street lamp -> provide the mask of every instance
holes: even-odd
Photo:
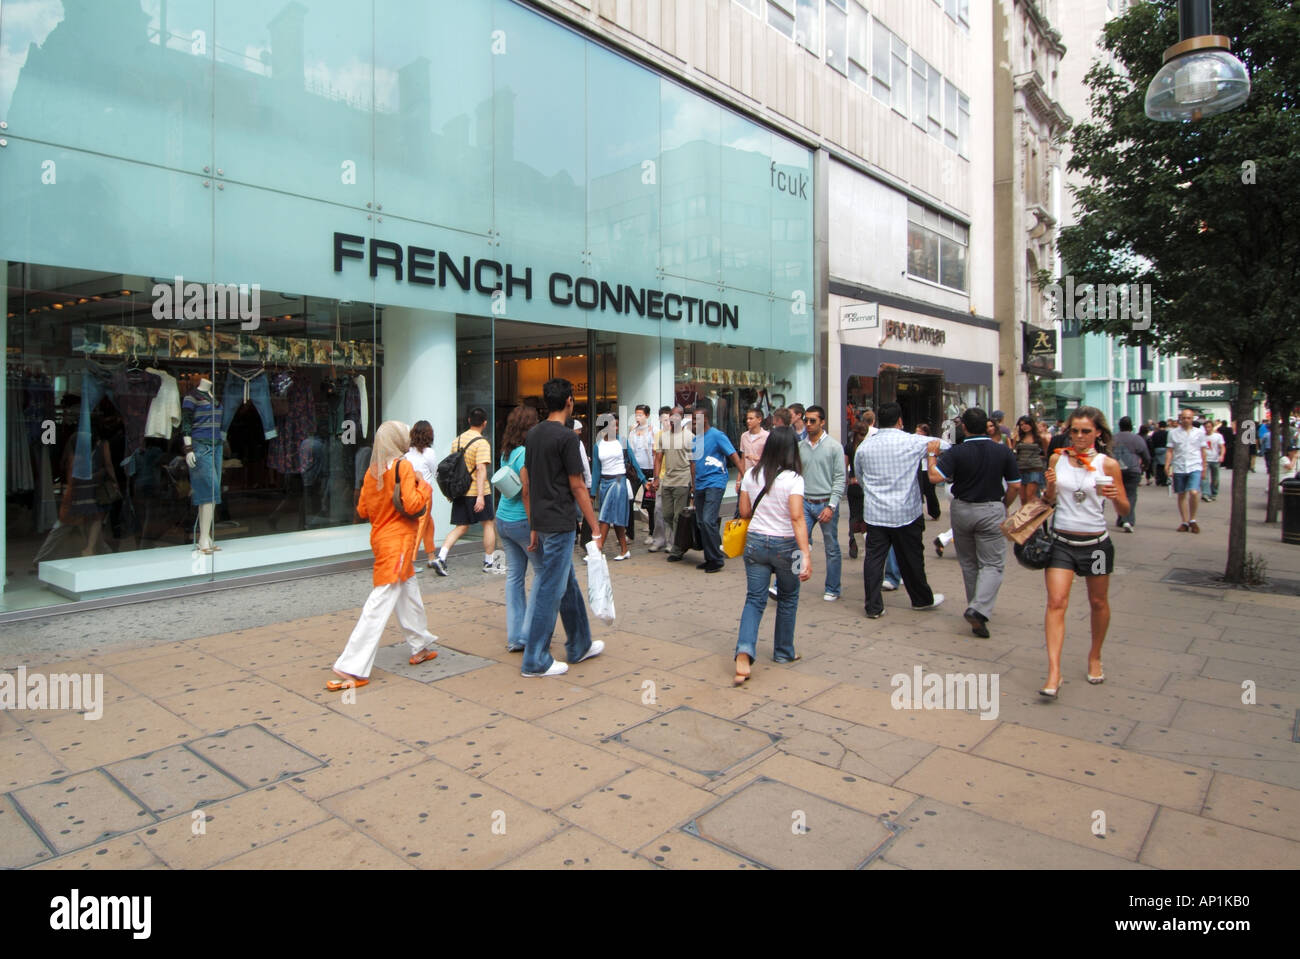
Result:
[[[1246,101],[1250,92],[1249,74],[1240,60],[1231,54],[1231,42],[1227,36],[1212,34],[1210,0],[1178,0],[1180,42],[1164,51],[1164,65],[1151,81],[1146,94],[1145,111],[1148,117],[1157,121],[1197,120],[1234,109]]]

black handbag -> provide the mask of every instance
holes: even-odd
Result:
[[[1046,569],[1051,557],[1055,538],[1052,532],[1052,519],[1049,515],[1047,520],[1038,526],[1027,540],[1022,544],[1014,544],[1014,551],[1017,561],[1027,569],[1039,570]]]

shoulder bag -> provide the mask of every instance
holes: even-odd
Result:
[[[722,535],[722,546],[724,554],[732,559],[743,555],[747,538],[747,533],[751,520],[767,491],[765,487],[758,495],[753,505],[750,519],[734,518],[725,524]]]

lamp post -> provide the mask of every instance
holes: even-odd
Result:
[[[1155,121],[1172,121],[1197,120],[1234,109],[1246,101],[1250,92],[1249,74],[1240,60],[1231,54],[1231,42],[1227,36],[1213,34],[1210,0],[1178,0],[1180,42],[1164,51],[1164,65],[1151,81],[1145,97],[1145,114]]]

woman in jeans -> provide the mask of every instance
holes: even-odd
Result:
[[[1037,423],[1032,415],[1026,414],[1017,419],[1012,445],[1022,481],[1020,492],[1020,500],[1023,506],[1036,497],[1044,485],[1045,457],[1046,446],[1042,440]]]
[[[506,600],[507,624],[507,650],[511,652],[523,652],[526,638],[524,630],[527,599],[525,585],[525,577],[530,557],[537,555],[528,553],[530,530],[526,511],[521,498],[522,490],[511,497],[502,497],[496,509],[496,524],[507,559]],[[538,412],[534,407],[520,404],[509,414],[501,443],[501,466],[512,468],[518,475],[524,467],[526,434],[539,421]]]
[[[771,431],[758,464],[744,474],[738,506],[741,518],[750,519],[744,554],[747,590],[735,653],[735,686],[748,681],[756,651],[758,629],[767,603],[769,583],[775,573],[778,592],[773,659],[780,664],[798,660],[794,645],[794,630],[800,582],[809,580],[813,569],[803,502],[804,485],[796,435],[791,427],[776,427]]]
[[[1067,422],[1070,445],[1053,453],[1045,477],[1044,500],[1057,506],[1052,519],[1054,541],[1045,574],[1047,596],[1045,638],[1048,661],[1048,680],[1038,693],[1046,699],[1057,700],[1062,678],[1061,658],[1065,634],[1065,620],[1071,588],[1077,575],[1085,578],[1090,609],[1091,641],[1086,678],[1091,685],[1104,682],[1101,653],[1110,620],[1108,596],[1109,576],[1114,567],[1114,548],[1109,538],[1104,511],[1105,500],[1109,500],[1120,515],[1128,514],[1131,507],[1124,489],[1120,464],[1108,454],[1112,438],[1103,414],[1096,408],[1084,406],[1076,410]]]

